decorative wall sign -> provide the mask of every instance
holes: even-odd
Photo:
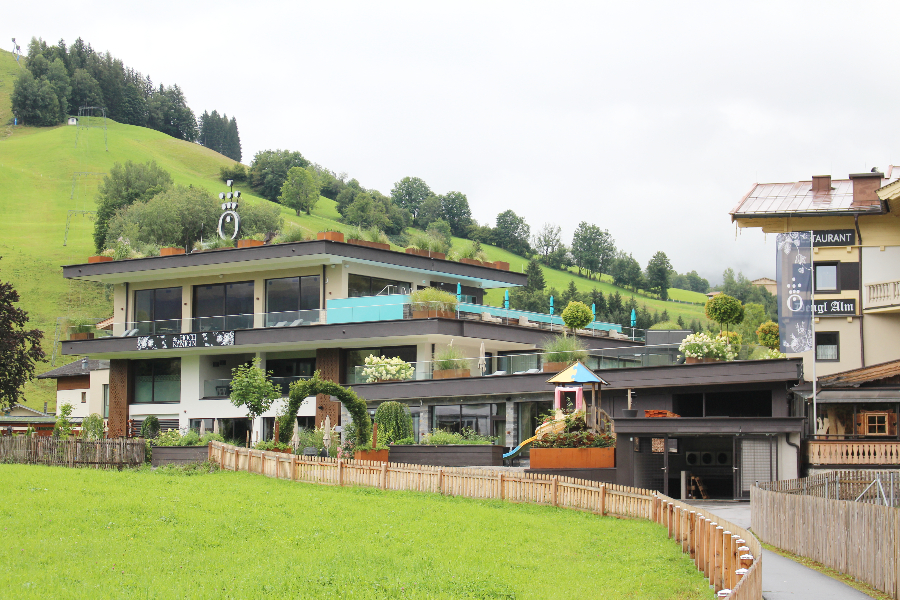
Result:
[[[815,316],[845,316],[856,315],[856,299],[851,298],[849,299],[820,300],[815,300]]]
[[[852,246],[856,244],[855,230],[851,229],[844,230],[835,230],[813,231],[813,247],[844,246]]]
[[[137,337],[137,350],[145,350],[176,349],[199,347],[232,346],[235,344],[235,331],[219,331],[215,332],[207,332],[183,334],[164,334]]]
[[[782,352],[800,353],[811,350],[813,346],[812,331],[812,231],[777,234],[777,287],[780,346]]]

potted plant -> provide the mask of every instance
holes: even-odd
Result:
[[[94,339],[94,325],[92,321],[80,317],[76,317],[71,319],[69,324],[71,329],[69,337],[70,340],[85,340]]]
[[[326,240],[340,242],[344,242],[344,235],[341,231],[327,230],[325,231],[321,231],[317,233],[317,240]]]
[[[363,375],[366,379],[366,383],[397,381],[413,379],[415,371],[414,366],[398,357],[378,357],[370,355],[365,358],[365,366],[363,369]]]
[[[412,292],[410,298],[412,313],[412,318],[416,319],[423,318],[456,318],[457,299],[455,295],[448,292],[431,287],[427,287],[418,289]]]
[[[452,343],[435,353],[432,379],[444,379],[451,378],[470,377],[470,370],[468,360],[462,350],[453,346]]]
[[[683,353],[687,364],[691,364],[705,362],[714,362],[734,359],[734,353],[731,345],[727,343],[726,339],[721,337],[711,338],[705,333],[701,333],[693,334],[686,336],[679,346],[679,351]]]
[[[615,448],[616,438],[609,433],[601,431],[591,431],[586,424],[584,410],[566,414],[564,418],[565,428],[557,433],[547,433],[534,442],[530,451],[530,469],[582,469],[615,468]],[[555,415],[546,415],[543,421],[557,420]]]
[[[587,349],[582,341],[575,336],[558,335],[554,337],[546,339],[543,345],[545,351],[542,368],[543,372],[557,372],[561,371],[574,362],[580,360],[584,360],[587,356]]]

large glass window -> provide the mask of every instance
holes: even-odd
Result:
[[[411,283],[407,282],[353,274],[348,275],[348,297],[360,297],[380,295],[401,294],[406,294],[410,293]]]
[[[346,365],[345,378],[344,382],[352,384],[357,383],[364,383],[364,379],[357,380],[356,374],[357,370],[356,367],[365,365],[365,358],[371,355],[378,357],[384,356],[388,358],[398,357],[403,360],[409,363],[415,363],[417,358],[417,350],[416,346],[396,346],[394,347],[380,347],[346,350]]]
[[[133,403],[180,403],[181,374],[180,359],[176,358],[163,359],[141,360],[133,362],[134,386],[134,396]]]
[[[253,281],[204,285],[194,286],[193,315],[192,331],[212,331],[253,328],[253,305],[254,285]]]
[[[271,279],[266,281],[266,327],[279,326],[296,326],[308,323],[315,323],[319,320],[320,296],[320,279],[318,275],[309,276]]]
[[[505,404],[462,404],[460,405],[436,405],[432,407],[432,429],[440,429],[453,432],[459,432],[464,429],[470,429],[481,435],[490,436],[495,434],[495,429],[492,425],[492,421],[505,421]]]
[[[102,389],[103,411],[102,415],[104,419],[109,418],[109,384],[102,384]]]
[[[816,332],[815,336],[816,352],[816,361],[839,361],[839,332]]]
[[[135,303],[133,328],[138,329],[138,333],[143,335],[167,333],[181,333],[182,303],[182,289],[178,287],[134,291],[134,297]]]
[[[315,369],[315,358],[291,358],[289,359],[267,359],[265,367],[266,371],[271,373],[273,383],[280,386],[283,394],[288,395],[290,384],[298,380],[311,377]]]
[[[814,284],[816,292],[836,292],[841,291],[838,282],[838,263],[816,263],[814,270]]]

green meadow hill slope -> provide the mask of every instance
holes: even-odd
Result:
[[[50,128],[14,127],[6,123],[11,117],[10,96],[19,68],[10,52],[0,51],[0,207],[3,217],[0,222],[0,280],[10,281],[21,294],[21,306],[29,312],[31,323],[45,332],[45,351],[51,356],[59,320],[75,317],[105,318],[111,315],[112,303],[108,290],[103,285],[63,280],[61,265],[85,262],[94,252],[92,217],[74,211],[94,211],[96,190],[101,178],[116,162],[153,160],[169,171],[177,184],[200,186],[216,193],[225,189],[218,177],[220,167],[232,164],[231,160],[197,144],[177,140],[154,130],[107,121],[105,131],[100,120],[94,128],[63,125]],[[281,209],[286,221],[297,223],[311,234],[328,228],[350,233],[355,228],[339,222],[334,202],[322,197],[312,215],[296,216],[291,209]],[[618,291],[627,299],[632,292],[614,286],[611,282],[590,280],[570,272],[544,269],[547,285],[562,292],[573,278],[580,291],[598,288],[606,294]],[[650,311],[667,309],[673,319],[681,316],[687,321],[703,318],[703,306],[660,301],[636,295],[639,303],[646,303]],[[40,409],[46,400],[52,411],[56,403],[54,382],[33,382],[26,387],[27,404]],[[526,259],[492,246],[483,246],[489,259],[508,261],[513,271],[524,271]],[[672,290],[678,299],[700,302],[706,300],[702,294]],[[254,195],[247,187],[241,187],[245,203],[268,202]],[[493,290],[487,300],[496,306],[502,302],[503,290]],[[471,242],[456,238],[454,248],[464,248]],[[71,359],[56,356],[56,367]],[[39,366],[39,373],[51,369],[50,362]]]

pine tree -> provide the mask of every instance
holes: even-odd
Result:
[[[543,291],[546,285],[543,273],[539,263],[535,259],[531,259],[528,264],[526,271],[528,282],[525,287],[526,290],[531,291]]]

